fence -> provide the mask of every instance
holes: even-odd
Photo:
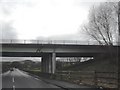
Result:
[[[1,38],[0,43],[7,44],[69,44],[82,45],[98,45],[100,44],[96,41],[87,41],[73,40],[25,40],[13,39],[9,40],[11,39],[2,39]]]
[[[97,41],[93,40],[91,41],[87,41],[73,40],[30,40],[26,39],[28,40],[16,39],[0,39],[0,43],[4,43],[7,44],[5,43],[9,44],[7,43],[12,44],[69,44],[82,45],[100,45]],[[118,45],[119,47],[120,43],[120,42],[114,42],[113,45]],[[103,41],[103,43],[104,43],[104,42]]]
[[[25,71],[38,76],[46,78],[59,80],[64,81],[65,81],[81,85],[81,84],[86,85],[94,86],[98,87],[109,88],[117,88],[118,86],[118,73],[114,72],[104,72],[88,71],[67,71],[57,72],[54,74],[45,73],[33,71],[26,71],[25,69]]]
[[[83,84],[90,85],[99,86],[107,88],[117,88],[118,86],[118,80],[117,76],[118,78],[118,73],[114,72],[103,72],[89,71],[77,71],[79,72],[71,71],[65,71],[61,72],[57,72],[54,76],[55,77],[51,77],[58,80],[62,80],[78,84]]]

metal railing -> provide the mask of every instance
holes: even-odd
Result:
[[[0,39],[0,44],[67,44],[80,45],[98,45],[100,44],[96,41],[87,41],[73,40],[29,40],[15,39]],[[119,42],[115,42],[114,45],[118,45],[119,47],[120,43],[120,42],[118,43]]]
[[[86,41],[72,40],[25,40],[11,39],[12,40],[8,39],[2,39],[1,41],[0,39],[0,43],[5,44],[69,44],[82,45],[99,45],[96,41],[90,42]]]

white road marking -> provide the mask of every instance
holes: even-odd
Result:
[[[14,76],[12,79],[13,82],[15,82]]]
[[[38,80],[40,79],[36,78],[34,79]]]
[[[13,84],[13,90],[15,90],[15,86]]]
[[[103,89],[103,87],[100,87],[100,89]]]
[[[21,74],[18,74],[26,77],[30,77],[30,75],[29,75],[23,71],[22,71],[18,69],[15,70],[17,71]]]

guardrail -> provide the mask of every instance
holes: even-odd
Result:
[[[0,43],[5,44],[73,44],[78,45],[76,44],[81,45],[99,45],[98,42],[94,41],[90,42],[86,41],[72,40],[25,40],[11,39],[13,40],[7,39],[2,39],[1,41],[0,39]]]
[[[96,41],[87,41],[73,40],[28,40],[14,39],[2,39],[1,38],[0,43],[5,44],[69,44],[82,45],[101,45]],[[114,45],[116,45],[120,46],[120,42],[114,42]]]

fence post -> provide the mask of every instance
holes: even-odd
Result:
[[[60,78],[62,81],[62,75],[61,73]]]
[[[120,90],[120,71],[118,71],[118,89]]]
[[[75,44],[77,44],[77,39],[76,42]]]
[[[12,41],[11,39],[11,43],[12,45]]]
[[[98,72],[94,71],[94,85],[97,86],[97,73]]]
[[[26,44],[26,40],[24,40],[24,44]]]
[[[119,77],[119,72],[120,71],[116,72],[116,73],[117,78],[116,76],[117,85],[116,83],[118,90],[120,90],[119,83],[120,78]]]
[[[68,80],[70,80],[71,74],[69,70],[68,75]]]
[[[63,40],[63,44],[65,44],[65,40]]]
[[[39,44],[39,40],[37,40],[37,44]]]

